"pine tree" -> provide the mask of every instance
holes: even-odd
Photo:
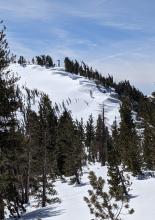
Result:
[[[69,112],[65,110],[60,118],[59,123],[58,129],[57,144],[57,162],[58,168],[60,175],[70,176],[74,176],[75,178],[75,182],[80,183],[79,177],[79,173],[82,169],[82,162],[84,158],[84,153],[83,144],[81,138],[81,132],[73,121],[71,116]]]
[[[123,198],[123,197],[127,200],[129,200],[129,193],[131,184],[129,175],[125,174],[124,171],[124,167],[122,166],[121,165],[119,147],[119,133],[117,125],[116,118],[112,126],[112,139],[111,146],[108,150],[108,174],[107,174],[109,177],[108,181],[109,185],[109,192],[111,196],[115,197],[116,200],[119,200]]]
[[[32,105],[36,104],[35,103],[36,98],[38,95],[38,91],[36,90],[30,90],[27,88],[25,88],[25,94],[23,99],[22,100],[22,105],[21,110],[23,118],[22,123],[21,121],[21,126],[24,138],[23,145],[24,150],[23,157],[23,170],[22,181],[24,194],[23,197],[24,203],[29,203],[30,179],[32,179],[33,174],[32,173],[32,166],[34,153],[36,150],[36,146],[38,145],[38,141],[37,140],[39,135],[38,132],[38,126],[39,128],[38,122],[38,118],[36,112],[32,110]]]
[[[56,195],[56,191],[53,187],[53,182],[48,179],[50,173],[50,177],[54,180],[50,171],[51,168],[54,168],[54,163],[56,160],[54,153],[55,152],[52,145],[52,130],[51,130],[54,125],[53,122],[56,122],[52,119],[55,118],[55,114],[53,109],[51,105],[51,102],[48,96],[43,94],[40,101],[39,106],[39,112],[40,138],[40,149],[42,164],[38,165],[38,169],[40,166],[40,170],[41,178],[38,177],[38,181],[40,185],[39,187],[39,191],[38,198],[41,198],[41,206],[44,207],[49,203],[56,202],[60,200],[56,197],[49,199],[48,196],[49,194],[53,196]],[[51,150],[53,150],[53,165],[50,157],[49,159],[49,156],[51,156]],[[54,170],[53,169],[53,174],[54,174]],[[51,166],[50,168],[49,165],[50,163],[50,167]]]
[[[89,118],[86,125],[86,138],[85,143],[88,153],[87,151],[88,155],[88,160],[91,162],[95,162],[95,161],[97,157],[97,152],[95,146],[95,133],[94,122],[92,114],[89,117]]]
[[[47,68],[55,66],[54,65],[53,61],[51,57],[52,56],[47,55],[46,58],[46,65],[45,65]]]
[[[19,64],[25,66],[26,64],[26,59],[22,56],[20,56],[18,62]]]
[[[98,154],[98,161],[102,163],[101,164],[103,167],[108,159],[108,144],[109,136],[107,127],[105,125],[104,112],[104,108],[103,110],[103,114],[98,116],[96,128],[95,137],[95,143]]]
[[[20,105],[19,96],[19,91],[16,85],[18,78],[15,78],[12,73],[8,69],[10,61],[8,45],[5,34],[5,26],[0,32],[0,107],[0,163],[0,219],[4,219],[4,212],[5,202],[6,200],[8,205],[10,203],[9,194],[9,190],[13,190],[12,185],[9,184],[12,179],[12,184],[16,185],[17,175],[14,176],[14,172],[16,169],[15,165],[16,159],[16,155],[18,155],[19,149],[18,142],[17,127],[18,123],[16,119],[16,112]]]
[[[145,121],[144,130],[144,134],[142,146],[143,148],[143,157],[145,165],[145,168],[152,170],[154,170],[155,168],[155,128],[149,124],[149,123]]]
[[[119,135],[119,129],[117,124],[116,117],[115,120],[112,125],[112,130],[111,141],[111,145],[108,149],[108,163],[114,164],[121,165],[121,154],[120,150]]]
[[[123,164],[127,167],[127,169],[133,173],[133,175],[137,175],[141,173],[142,160],[141,155],[141,145],[132,117],[131,105],[129,99],[124,99],[120,109],[121,120],[120,124],[119,141],[121,156]]]
[[[90,213],[95,216],[95,220],[102,220],[106,219],[115,220],[119,220],[123,219],[121,218],[122,212],[124,215],[124,211],[125,209],[129,212],[125,213],[131,214],[135,211],[133,209],[129,209],[129,203],[122,198],[121,199],[118,203],[118,201],[115,201],[115,197],[111,196],[111,194],[110,193],[105,191],[104,188],[105,182],[103,178],[102,180],[102,177],[97,178],[94,172],[91,171],[89,175],[90,185],[91,185],[93,189],[88,191],[89,195],[89,197],[84,197],[84,199],[88,206],[90,210]]]
[[[65,71],[70,72],[71,72],[71,62],[68,57],[65,57],[64,62],[65,67]]]
[[[75,60],[74,67],[74,73],[77,74],[79,73],[79,62],[78,64],[77,60]]]

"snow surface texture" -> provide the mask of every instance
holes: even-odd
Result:
[[[28,65],[25,67],[23,67],[18,64],[12,64],[9,68],[13,70],[13,72],[18,74],[21,78],[19,83],[26,86],[30,89],[37,89],[44,92],[49,95],[51,99],[53,104],[57,103],[61,110],[63,101],[67,109],[71,111],[74,118],[80,120],[82,117],[85,123],[92,112],[95,121],[100,113],[102,115],[102,110],[104,106],[105,112],[105,117],[107,126],[111,126],[116,116],[116,118],[119,123],[119,110],[120,102],[116,94],[113,89],[106,89],[101,86],[96,86],[95,82],[87,79],[78,75],[72,74],[64,71],[63,68],[51,68],[47,69],[47,68],[36,65]]]
[[[82,178],[82,183],[80,186],[74,185],[70,185],[67,183],[62,183],[58,180],[55,184],[58,194],[63,203],[59,204],[56,204],[48,206],[45,208],[40,208],[36,209],[36,208],[32,206],[36,203],[32,202],[31,205],[27,207],[27,213],[20,219],[27,220],[36,220],[40,219],[45,220],[90,220],[94,217],[89,213],[89,209],[83,199],[84,196],[88,196],[88,189],[90,189],[90,186],[88,178],[88,174],[90,170],[93,170],[97,176],[102,176],[105,180],[107,177],[107,171],[106,167],[102,167],[98,162],[94,165],[90,165],[84,168],[84,174]],[[155,220],[155,211],[154,207],[155,201],[155,178],[151,178],[143,180],[139,180],[132,177],[131,180],[133,183],[131,188],[134,188],[131,192],[133,198],[131,199],[130,206],[132,208],[134,208],[135,212],[133,215],[127,215],[121,216],[123,220]]]

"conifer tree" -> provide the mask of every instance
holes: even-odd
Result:
[[[127,169],[133,173],[133,175],[137,175],[141,173],[142,160],[141,155],[141,146],[140,142],[132,117],[131,105],[129,99],[124,99],[120,109],[121,120],[120,124],[119,141],[121,156],[123,164],[127,167]]]
[[[51,57],[52,56],[47,55],[46,58],[46,62],[45,66],[48,67],[53,67],[54,66],[53,61]]]
[[[115,120],[112,127],[112,143],[110,148],[109,149],[108,154],[109,152],[108,161],[108,174],[109,192],[111,195],[111,196],[115,197],[116,200],[119,200],[124,198],[127,200],[129,200],[129,193],[131,184],[129,175],[125,174],[123,165],[121,167],[120,161],[119,142],[119,136],[116,119]]]
[[[57,148],[57,163],[60,175],[71,176],[75,176],[75,180],[78,184],[80,183],[79,174],[82,168],[82,162],[84,157],[84,153],[83,144],[81,140],[81,132],[73,121],[71,116],[69,112],[65,110],[60,118],[59,123],[58,129]]]
[[[65,71],[70,72],[71,72],[71,62],[69,58],[67,57],[65,57],[64,62],[65,67]]]
[[[78,64],[77,60],[75,60],[74,67],[74,73],[77,74],[79,73],[79,62]]]
[[[36,96],[38,96],[38,92],[36,90],[32,90],[32,91],[27,88],[25,88],[25,94],[23,99],[22,100],[22,105],[21,110],[23,117],[23,119],[21,125],[24,137],[23,145],[24,149],[23,160],[23,174],[22,181],[24,194],[23,197],[24,203],[29,203],[30,180],[31,179],[33,175],[32,173],[32,169],[33,155],[36,149],[36,145],[39,144],[36,142],[38,134],[38,120],[36,112],[35,113],[32,109],[32,105],[36,103],[35,102]]]
[[[49,203],[56,202],[60,199],[53,197],[50,200],[48,197],[49,194],[55,197],[56,193],[56,192],[53,186],[53,181],[49,182],[49,174],[51,174],[50,176],[54,181],[54,176],[52,178],[52,173],[50,173],[50,171],[51,167],[54,168],[54,164],[56,160],[55,155],[54,156],[55,150],[52,141],[52,126],[56,126],[52,123],[56,121],[52,119],[55,118],[55,114],[53,109],[51,105],[51,101],[47,95],[43,94],[40,101],[39,106],[39,130],[40,135],[39,140],[40,138],[40,154],[42,155],[40,159],[42,158],[42,164],[38,165],[38,170],[40,166],[40,170],[41,178],[38,177],[39,188],[39,192],[37,196],[39,198],[41,198],[41,206],[44,207]],[[52,162],[49,157],[49,154],[51,157],[51,150],[53,150],[53,159],[53,164],[50,162]],[[52,166],[50,167],[49,168],[49,163]],[[54,175],[54,170],[53,169],[53,173]]]
[[[155,130],[154,126],[152,126],[147,122],[145,120],[144,130],[144,134],[142,146],[143,148],[143,157],[145,165],[145,168],[152,170],[154,170],[155,168]]]
[[[97,154],[95,146],[95,133],[94,122],[92,114],[89,117],[89,118],[86,125],[86,138],[85,143],[88,153],[87,151],[88,155],[88,160],[91,162],[95,162],[96,157],[97,159]]]
[[[96,128],[95,137],[95,143],[98,154],[98,161],[102,163],[101,164],[103,167],[108,159],[108,146],[109,136],[107,127],[105,125],[104,112],[104,108],[103,110],[103,114],[98,116]]]
[[[16,112],[20,106],[19,95],[19,91],[16,85],[18,78],[14,77],[12,73],[8,69],[10,61],[8,45],[5,34],[5,26],[0,32],[0,107],[0,163],[0,220],[4,219],[4,215],[5,201],[7,201],[7,204],[11,202],[8,196],[9,191],[14,189],[11,187],[16,184],[17,176],[14,176],[15,170],[16,169],[15,164],[16,158],[15,156],[19,151],[17,143],[18,141],[17,131],[16,133],[18,123],[16,119]],[[12,179],[12,185],[9,184]]]
[[[105,182],[103,178],[102,180],[102,177],[97,178],[94,172],[91,171],[89,175],[90,185],[92,186],[92,190],[90,190],[88,191],[89,195],[89,197],[84,197],[84,199],[88,206],[90,210],[90,213],[96,217],[92,220],[102,220],[106,219],[113,220],[122,220],[122,216],[121,218],[122,213],[124,214],[125,209],[126,210],[126,214],[131,214],[135,211],[133,209],[129,209],[129,204],[127,200],[121,199],[120,201],[116,201],[114,197],[108,192],[106,192],[104,188]]]
[[[18,62],[19,64],[24,66],[26,63],[26,59],[22,56],[20,56]]]

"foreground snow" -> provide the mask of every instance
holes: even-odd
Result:
[[[36,220],[40,218],[43,220],[90,220],[93,216],[90,215],[89,210],[86,204],[83,199],[83,197],[88,195],[87,191],[90,187],[88,176],[89,171],[92,170],[99,176],[101,176],[106,179],[106,175],[107,171],[106,167],[102,167],[97,163],[94,165],[92,165],[84,169],[84,174],[82,178],[82,183],[80,186],[70,185],[67,183],[62,183],[58,180],[55,184],[57,190],[62,201],[62,203],[57,205],[57,204],[52,205],[45,208],[41,208],[35,209],[37,208],[31,206],[27,207],[27,213],[23,216],[22,220]],[[155,178],[152,178],[144,180],[138,180],[132,177],[132,183],[133,181],[132,189],[132,193],[133,197],[131,200],[130,206],[136,211],[133,215],[127,215],[123,216],[123,220],[155,220],[155,211],[154,207],[155,201]]]
[[[74,118],[79,120],[82,118],[86,121],[91,113],[96,121],[98,114],[102,113],[103,106],[105,109],[105,113],[106,121],[107,125],[111,125],[116,117],[119,121],[119,110],[120,102],[118,98],[116,93],[111,89],[108,90],[101,86],[96,86],[95,82],[80,76],[66,72],[61,68],[53,68],[47,69],[43,67],[36,65],[28,65],[25,67],[23,67],[18,64],[12,64],[10,67],[14,73],[18,73],[20,77],[20,85],[25,85],[31,89],[37,89],[44,92],[49,95],[53,103],[57,103],[61,111],[62,107],[62,101],[65,105],[71,111]]]

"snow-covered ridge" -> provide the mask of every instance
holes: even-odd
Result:
[[[91,113],[96,121],[98,115],[102,112],[103,106],[105,110],[105,116],[107,125],[111,125],[116,117],[119,122],[119,110],[120,102],[117,95],[113,89],[106,89],[102,86],[97,86],[93,80],[89,80],[81,76],[66,72],[64,70],[62,67],[51,68],[47,69],[47,68],[36,65],[28,65],[24,67],[18,64],[11,64],[10,69],[15,73],[16,73],[21,77],[19,81],[20,85],[25,85],[31,89],[37,89],[44,92],[49,95],[53,103],[57,103],[60,109],[63,101],[65,105],[71,112],[74,118],[79,120],[82,118],[86,121]]]

